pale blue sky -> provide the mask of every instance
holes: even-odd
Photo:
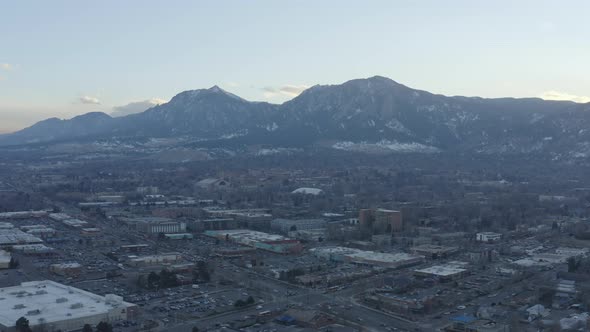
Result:
[[[4,1],[0,7],[0,131],[14,130],[50,116],[67,117],[91,111],[111,112],[115,107],[149,99],[167,100],[180,91],[209,87],[216,84],[249,100],[265,100],[277,103],[293,97],[293,91],[316,84],[338,84],[350,79],[381,75],[413,87],[443,94],[492,97],[507,96],[523,97],[547,94],[579,96],[578,102],[590,95],[590,1],[439,1],[254,1],[173,1],[120,0],[82,1],[18,1]]]

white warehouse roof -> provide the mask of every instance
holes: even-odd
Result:
[[[0,288],[0,326],[12,327],[20,317],[26,317],[32,326],[42,323],[49,324],[86,317],[100,315],[108,315],[113,309],[126,308],[135,305],[122,301],[121,297],[110,295],[102,296],[54,282],[49,280],[41,281],[24,282],[17,286]]]

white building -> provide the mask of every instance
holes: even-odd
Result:
[[[414,270],[414,275],[421,277],[430,277],[435,278],[442,282],[446,282],[460,278],[464,276],[468,273],[468,270],[464,268],[466,264],[461,264],[461,262],[450,262],[446,264],[437,265],[425,268]]]
[[[11,255],[10,253],[3,250],[0,250],[0,269],[6,269],[10,267]]]
[[[350,263],[364,265],[385,267],[386,268],[399,268],[414,265],[424,261],[424,256],[404,253],[403,252],[393,253],[385,253],[370,251],[365,251],[353,248],[343,247],[318,247],[309,250],[311,254],[317,257],[333,261]]]
[[[502,234],[493,232],[482,232],[476,234],[476,240],[482,242],[492,242],[500,240],[502,238]]]
[[[166,264],[173,263],[181,260],[182,256],[176,253],[167,253],[165,254],[156,255],[140,256],[129,256],[129,260],[128,264],[132,266],[144,266]]]
[[[84,324],[96,325],[102,321],[113,322],[132,318],[136,310],[136,305],[122,301],[122,297],[110,294],[102,296],[51,281],[40,281],[24,282],[17,286],[0,288],[0,331],[14,331],[16,321],[21,317],[28,319],[30,325],[34,330],[36,326],[43,325],[46,331],[71,331],[83,329]]]
[[[11,228],[9,229],[0,229],[0,246],[10,246],[22,244],[40,243],[44,241],[41,239],[31,234],[27,233],[15,228]]]

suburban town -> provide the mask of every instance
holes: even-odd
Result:
[[[452,169],[449,164],[417,169],[423,158],[409,155],[382,157],[372,168],[357,161],[343,167],[310,164],[303,156],[292,156],[285,162],[269,157],[253,156],[249,169],[230,165],[218,169],[226,160],[177,164],[124,159],[100,172],[109,157],[94,155],[99,160],[87,161],[88,154],[78,154],[75,161],[42,157],[26,161],[14,150],[10,159],[2,159],[0,214],[0,265],[3,269],[0,281],[0,329],[12,332],[22,316],[35,331],[66,331],[97,327],[117,331],[551,331],[581,331],[587,329],[590,288],[590,258],[589,190],[580,184],[586,174],[569,173],[570,180],[549,192],[546,183],[558,180],[554,173],[529,176],[501,176],[495,173]],[[309,167],[297,168],[304,161]]]

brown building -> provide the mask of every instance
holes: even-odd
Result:
[[[394,210],[378,209],[375,213],[375,223],[373,228],[376,234],[400,232],[403,230],[403,224],[402,215],[400,211]]]
[[[401,212],[396,210],[378,209],[361,209],[359,212],[359,223],[362,230],[370,230],[374,234],[389,234],[402,231],[404,227]]]

